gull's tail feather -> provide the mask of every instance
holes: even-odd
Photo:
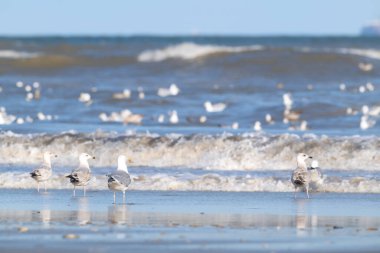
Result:
[[[30,173],[31,177],[36,177],[40,175],[35,172],[32,172]]]
[[[80,181],[79,180],[76,176],[77,175],[69,174],[71,175],[67,175],[66,178],[70,178],[70,182],[72,183],[76,183]]]
[[[296,179],[292,182],[296,185],[299,186],[303,186],[305,182],[303,180],[299,179]]]

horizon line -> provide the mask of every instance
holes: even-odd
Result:
[[[167,38],[174,37],[235,37],[291,37],[370,37],[372,36],[367,36],[360,33],[354,34],[328,34],[312,34],[304,33],[296,34],[298,33],[290,34],[279,34],[236,34],[230,33],[222,34],[218,33],[192,34],[181,33],[175,34],[176,33],[170,34],[148,33],[142,33],[120,34],[116,33],[112,34],[100,33],[90,33],[88,34],[84,33],[82,34],[78,33],[56,34],[52,33],[42,34],[0,34],[0,38],[28,38],[59,37],[95,37],[157,37]]]

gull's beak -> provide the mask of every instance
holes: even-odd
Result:
[[[133,163],[133,160],[130,158],[128,158],[128,163]]]
[[[95,156],[93,156],[93,159],[95,159]]]

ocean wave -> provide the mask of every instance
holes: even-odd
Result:
[[[77,133],[46,134],[34,135],[20,135],[8,132],[0,134],[0,161],[4,164],[36,164],[40,162],[41,154],[44,150],[49,150],[60,155],[55,163],[61,165],[76,165],[78,155],[84,151],[96,156],[96,160],[92,162],[93,166],[115,166],[116,156],[123,154],[133,159],[135,166],[166,167],[178,167],[223,170],[286,170],[293,169],[295,165],[295,154],[302,152],[307,153],[318,159],[322,168],[331,168],[339,170],[347,170],[358,169],[379,171],[380,157],[379,151],[380,137],[329,137],[325,136],[285,134],[278,135],[258,134],[246,134],[234,135],[230,134],[214,135],[206,135],[202,134],[194,135],[160,135],[144,134],[122,135],[99,132],[89,134]]]
[[[369,49],[349,48],[338,48],[334,49],[330,48],[325,48],[321,49],[306,47],[302,47],[300,48],[296,48],[296,50],[298,50],[302,52],[307,53],[311,52],[316,53],[320,52],[325,53],[331,53],[347,55],[351,55],[360,56],[372,59],[379,60],[380,60],[380,50],[373,49]]]
[[[192,60],[217,54],[222,54],[241,53],[264,50],[268,51],[267,57],[273,57],[275,58],[282,57],[282,53],[287,52],[292,54],[301,53],[313,53],[322,56],[321,60],[325,60],[324,56],[333,54],[338,57],[339,55],[343,56],[347,55],[363,57],[376,60],[380,60],[380,50],[369,48],[327,48],[305,47],[284,47],[280,48],[272,47],[265,47],[261,45],[239,46],[206,45],[197,44],[189,42],[173,45],[164,48],[152,50],[146,50],[142,52],[136,57],[139,62],[158,62],[173,59]],[[252,64],[260,64],[260,60],[254,58]],[[319,59],[315,57],[311,58],[312,62],[316,61]],[[298,61],[301,59],[294,59]]]
[[[144,51],[138,55],[138,61],[143,62],[157,62],[166,60],[172,58],[187,60],[196,59],[194,58],[202,57],[213,54],[222,53],[239,53],[243,52],[252,51],[262,50],[264,48],[260,45],[244,46],[237,46],[233,47],[231,46],[209,45],[202,45],[189,42],[179,44],[170,46],[162,49],[150,50]]]
[[[343,49],[339,49],[338,52],[344,54],[348,54],[352,55],[361,56],[368,58],[379,60],[380,60],[380,50],[370,49],[365,49],[347,48],[341,48]]]
[[[17,59],[34,58],[39,56],[41,54],[36,53],[24,52],[20,51],[8,50],[0,50],[0,58]]]
[[[186,175],[171,173],[158,173],[146,175],[140,173],[136,168],[133,175],[134,180],[130,187],[131,190],[140,190],[169,191],[173,190],[180,191],[206,191],[257,192],[293,192],[294,188],[288,177],[269,176],[263,177],[227,175],[212,173],[200,175]],[[380,181],[374,178],[354,177],[348,178],[326,177],[323,184],[311,187],[311,192],[361,193],[380,193]],[[22,173],[6,172],[0,174],[0,188],[27,189],[31,189],[36,188],[36,182],[30,177],[29,173]],[[49,189],[72,189],[72,186],[64,174],[54,173],[52,177],[46,184]],[[87,188],[91,190],[107,190],[107,177],[98,173],[90,182]],[[93,168],[94,174],[97,168]]]

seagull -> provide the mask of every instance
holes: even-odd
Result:
[[[207,117],[203,115],[199,117],[199,123],[203,123],[202,124],[206,122],[207,121]]]
[[[283,118],[284,123],[288,123],[289,121],[294,122],[294,121],[298,121],[301,115],[301,112],[300,111],[296,111],[288,109],[285,109],[283,114],[284,118],[284,120]]]
[[[231,128],[236,130],[237,129],[239,128],[239,123],[237,122],[233,122],[231,126]]]
[[[81,93],[80,94],[78,100],[83,103],[87,104],[87,105],[91,104],[92,100],[91,99],[91,95],[88,93],[83,93],[85,92]]]
[[[16,87],[21,88],[25,85],[24,84],[22,81],[18,81],[17,83],[16,81]]]
[[[121,154],[118,158],[118,166],[116,171],[108,175],[108,187],[114,194],[114,204],[116,204],[116,191],[122,191],[123,193],[123,203],[125,203],[125,192],[128,188],[131,182],[131,177],[130,177],[126,163],[126,156],[122,155]],[[128,161],[131,162],[130,158]]]
[[[364,72],[369,72],[373,70],[373,65],[370,63],[363,63],[361,61],[358,65],[358,68]]]
[[[179,122],[179,118],[176,110],[172,110],[174,111],[169,112],[170,118],[169,117],[169,122],[172,124],[177,124]]]
[[[145,97],[145,95],[143,87],[139,87],[137,88],[138,92],[138,95],[139,99],[143,100]]]
[[[313,160],[311,164],[311,167],[308,168],[308,170],[310,174],[310,182],[316,187],[317,187],[323,183],[323,176],[322,172],[320,168],[317,160]]]
[[[130,110],[126,109],[122,111],[121,111],[120,115],[124,124],[130,124],[128,123],[135,124],[141,124],[141,120],[142,121],[144,116],[140,114],[133,114]]]
[[[73,192],[73,196],[75,196],[75,190],[76,186],[83,186],[84,196],[86,195],[86,186],[90,180],[91,178],[91,171],[88,163],[88,159],[95,159],[95,156],[92,156],[86,153],[82,153],[79,157],[79,161],[80,163],[78,168],[72,170],[71,174],[65,177],[69,178],[74,187]]]
[[[157,117],[159,118],[156,120],[160,123],[164,123],[165,119],[165,115],[161,114]]]
[[[286,93],[284,94],[283,95],[283,103],[286,108],[286,109],[290,110],[292,107],[293,102],[291,93]]]
[[[300,125],[299,128],[299,130],[304,131],[308,130],[309,129],[308,126],[308,122],[305,120],[303,120]]]
[[[267,113],[265,116],[265,121],[269,124],[273,124],[274,122],[273,118],[272,118],[271,114]]]
[[[367,115],[363,115],[361,118],[360,124],[360,128],[363,130],[367,130],[369,128],[373,127],[376,123],[376,121],[372,119]]]
[[[125,109],[119,113],[117,112],[113,112],[109,115],[108,115],[105,113],[100,113],[99,116],[100,120],[104,122],[122,122],[125,124],[141,124],[142,120],[143,120],[144,116],[140,114],[135,114],[130,111],[131,110]]]
[[[260,121],[256,121],[253,127],[255,131],[261,131],[262,130],[261,123]]]
[[[13,115],[7,114],[6,109],[5,107],[0,107],[0,125],[6,125],[10,124],[14,121],[15,121],[17,117]]]
[[[131,90],[127,89],[124,89],[123,92],[119,93],[121,92],[115,93],[112,95],[113,99],[121,100],[125,99],[129,99],[131,96],[132,95]]]
[[[309,189],[310,177],[310,173],[308,170],[306,162],[307,159],[312,159],[312,157],[308,155],[303,153],[299,153],[297,156],[297,168],[292,172],[291,181],[295,188],[295,193],[294,197],[296,198],[296,194],[298,186],[299,187],[304,188],[306,191],[308,199],[309,197],[308,191]]]
[[[369,81],[366,85],[367,90],[370,91],[374,91],[375,90],[375,86],[370,82]]]
[[[37,181],[37,189],[39,193],[39,184],[40,182],[44,182],[45,193],[46,191],[46,181],[50,178],[52,174],[51,159],[52,156],[56,157],[58,156],[50,152],[45,152],[43,155],[43,161],[42,165],[32,171],[30,174],[33,179]]]
[[[174,96],[178,95],[180,91],[177,85],[175,84],[171,84],[169,88],[159,88],[157,92],[157,95],[161,97]]]
[[[204,104],[204,106],[207,112],[221,112],[225,110],[227,106],[225,103],[217,103],[213,104],[209,101],[206,101]]]

